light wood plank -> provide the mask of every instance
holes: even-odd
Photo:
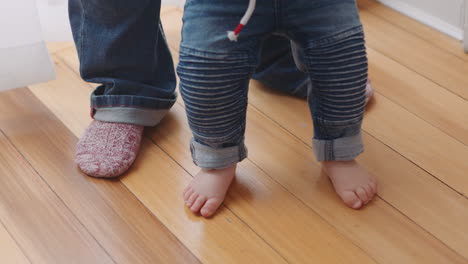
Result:
[[[368,49],[369,65],[369,75],[371,76],[374,89],[403,108],[423,119],[427,122],[448,134],[468,146],[468,102],[438,85],[396,62],[371,48]]]
[[[62,42],[47,42],[46,45],[48,50],[50,54],[54,54],[59,51],[66,49],[68,49],[74,47],[74,43],[69,41],[66,41]]]
[[[74,147],[78,139],[66,128],[27,90],[18,90],[0,95],[0,104],[2,108],[0,115],[0,127],[21,153],[88,230],[112,258],[119,263],[199,263],[197,259],[187,251],[184,247],[128,190],[122,183],[95,179],[86,176],[79,172],[74,162]],[[67,93],[63,88],[69,86],[65,85],[58,88]]]
[[[360,1],[359,7],[398,27],[401,30],[406,31],[428,42],[433,45],[462,59],[468,62],[468,54],[464,53],[463,48],[463,43],[437,30],[423,24],[411,18],[381,4],[379,2],[372,0],[367,0],[363,1]]]
[[[364,9],[360,13],[366,35],[366,41],[368,46],[385,55],[393,59],[458,95],[465,99],[468,99],[468,62],[446,51],[434,46],[429,42],[418,37],[411,33],[404,31],[399,28]]]
[[[465,176],[468,169],[468,163],[466,159],[468,156],[468,146],[458,141],[392,102],[386,98],[377,94],[375,98],[375,107],[369,112],[365,118],[363,125],[363,129],[384,143],[397,151],[402,155],[433,175],[455,190],[466,197],[468,197],[468,177]]]
[[[2,263],[21,264],[25,264],[30,263],[27,258],[13,239],[1,223],[0,224],[0,260]]]
[[[20,154],[4,135],[0,132],[0,176],[0,198],[2,202],[0,208],[0,219],[30,259],[37,263],[114,263],[107,254],[49,187]],[[6,95],[14,96],[15,92]]]
[[[200,219],[184,209],[184,205],[181,194],[183,189],[190,181],[190,176],[161,150],[149,141],[145,139],[139,158],[130,171],[122,180],[126,188],[133,192],[160,221],[189,249],[204,263],[285,263],[282,257],[278,254],[249,228],[245,223],[230,211],[225,209],[221,211],[218,217],[210,220]],[[32,88],[37,96],[56,113],[58,118],[73,131],[76,135],[80,135],[88,125],[89,117],[83,110],[89,108],[89,95],[92,89],[89,85],[81,81],[77,75],[64,65],[61,60],[56,59],[57,80],[36,86]],[[76,52],[73,56],[72,61],[76,59]],[[67,86],[67,90],[62,89]]]
[[[464,228],[465,224],[468,220],[468,201],[441,182],[403,157],[398,153],[367,133],[363,133],[366,151],[359,157],[359,161],[376,175],[380,183],[379,196],[396,208],[436,237],[468,259],[468,252],[465,246],[468,242],[468,230],[460,231],[458,227]],[[249,102],[299,139],[310,147],[313,128],[311,122],[306,101],[276,92],[266,88],[257,82],[252,83],[250,93]],[[376,122],[374,126],[385,126],[389,115],[394,115],[390,112]],[[373,111],[381,107],[379,94],[372,110]],[[288,168],[296,168],[296,165],[289,165]],[[400,130],[392,130],[394,134]],[[364,122],[369,122],[366,116]],[[281,171],[276,172],[281,175]]]

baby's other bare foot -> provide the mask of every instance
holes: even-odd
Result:
[[[374,176],[369,173],[366,169],[353,160],[351,161],[330,161],[322,162],[323,167],[332,182],[336,192],[339,195],[346,205],[354,209],[358,209],[369,202],[370,202],[377,192],[377,182]]]
[[[186,204],[192,212],[197,213],[199,212],[202,216],[207,218],[213,215],[222,203],[226,195],[228,189],[235,175],[236,165],[223,169],[213,169],[209,170],[203,169],[199,172],[185,189],[183,193],[183,197]]]

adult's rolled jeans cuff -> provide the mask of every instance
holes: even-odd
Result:
[[[209,146],[199,143],[192,139],[190,145],[193,161],[198,167],[205,169],[221,169],[229,167],[232,165],[241,161],[247,157],[247,149],[243,142],[239,145],[221,148],[213,148]]]
[[[354,159],[364,151],[361,131],[357,135],[330,140],[313,139],[313,148],[315,156],[318,161],[345,161]]]
[[[142,96],[126,95],[91,95],[91,115],[94,119],[105,122],[123,123],[146,126],[156,126],[168,112],[175,102],[177,98],[177,94],[175,94],[170,98],[154,98]]]
[[[108,107],[104,108],[97,108],[93,109],[93,119],[105,122],[120,123],[131,124],[135,125],[148,126],[156,126],[164,117],[169,111],[169,109],[147,109],[127,107]]]

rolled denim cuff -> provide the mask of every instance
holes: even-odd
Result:
[[[173,94],[170,98],[155,98],[143,96],[127,95],[96,95],[93,93],[91,97],[91,115],[94,119],[105,122],[124,123],[146,126],[154,126],[159,123],[176,101],[177,97],[177,94]]]
[[[128,95],[95,95],[95,91],[91,96],[91,107],[94,108],[119,107],[150,108],[148,109],[170,109],[177,99],[177,94],[175,93],[169,98],[156,98],[144,96]]]
[[[168,113],[169,109],[147,109],[127,107],[109,107],[107,108],[100,108],[94,109],[94,113],[93,118],[97,120],[105,122],[122,123],[138,125],[145,126],[154,126],[158,124],[167,113]]]
[[[318,161],[341,161],[352,160],[364,151],[361,132],[354,136],[346,137],[331,140],[327,140],[313,139],[313,149],[316,157]]]
[[[202,144],[197,142],[192,139],[190,148],[191,150],[193,161],[198,167],[205,169],[221,169],[229,167],[232,165],[241,161],[247,157],[247,149],[244,143],[234,146],[222,148],[214,148]]]

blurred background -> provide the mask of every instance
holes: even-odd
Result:
[[[380,2],[398,11],[451,36],[462,41],[464,35],[465,13],[464,0],[380,0]],[[44,37],[46,41],[60,41],[71,40],[71,33],[68,25],[67,10],[67,0],[36,0],[40,16],[43,29]],[[186,0],[162,0],[162,5],[177,5],[182,6]]]

